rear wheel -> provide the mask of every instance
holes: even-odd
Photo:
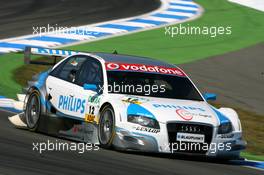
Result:
[[[25,114],[27,127],[32,131],[37,131],[39,126],[40,117],[41,113],[41,110],[40,99],[38,91],[36,91],[34,90],[29,96],[26,106]]]
[[[98,136],[99,142],[101,146],[101,147],[106,148],[111,148],[113,139],[115,134],[115,117],[113,108],[109,105],[108,105],[104,107],[100,113],[99,125],[98,130]]]

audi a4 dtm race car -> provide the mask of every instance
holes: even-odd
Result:
[[[104,53],[89,53],[41,48],[33,48],[27,47],[25,53],[25,62],[35,64],[30,59],[31,54],[46,56],[51,56],[56,60],[57,56],[64,58],[47,71],[35,76],[28,84],[23,113],[19,115],[19,120],[25,123],[29,130],[53,134],[57,136],[100,145],[105,148],[113,147],[117,149],[150,152],[187,154],[200,155],[220,158],[238,158],[241,150],[245,149],[245,143],[242,139],[242,131],[240,121],[236,112],[230,108],[224,108],[216,109],[206,101],[215,99],[216,95],[208,93],[202,95],[187,75],[177,66],[156,60],[142,57]]]

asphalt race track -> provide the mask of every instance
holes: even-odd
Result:
[[[65,141],[53,137],[38,133],[34,133],[26,130],[17,129],[8,121],[8,117],[14,114],[0,110],[0,174],[24,174],[28,175],[33,174],[79,174],[99,174],[97,175],[111,174],[119,175],[156,174],[195,175],[193,174],[208,175],[258,175],[262,173],[261,171],[245,167],[217,162],[198,160],[192,160],[191,158],[177,157],[170,155],[146,155],[108,150],[101,149],[98,151],[88,151],[83,154],[75,152],[67,152],[51,151],[40,154],[36,151],[33,151],[33,143],[39,142],[56,141]],[[0,31],[0,38],[4,38],[24,34],[28,34],[31,30],[30,26],[35,25],[57,24],[64,25],[78,25],[85,24],[107,20],[114,18],[125,17],[146,12],[158,7],[160,5],[152,0],[95,0],[91,1],[71,0],[52,0],[42,1],[24,0],[22,1],[10,0],[1,4],[0,11],[0,21],[1,26]],[[64,12],[56,13],[61,10]]]
[[[249,47],[241,50],[232,52],[222,55],[186,64],[180,65],[190,76],[203,92],[212,92],[218,94],[218,98],[220,103],[237,107],[245,109],[249,111],[258,113],[259,114],[264,114],[264,90],[263,86],[264,82],[264,61],[263,57],[264,53],[264,43],[261,43],[254,46]]]
[[[1,3],[0,10],[0,39],[30,34],[34,31],[32,27],[38,27],[50,25],[51,26],[56,27],[56,23],[58,27],[69,27],[82,25],[86,25],[92,23],[100,22],[143,14],[153,10],[160,6],[160,0],[19,0],[21,1],[13,0],[8,0]]]
[[[146,155],[131,153],[119,152],[112,150],[105,150],[100,148],[98,151],[87,151],[83,154],[80,154],[74,151],[62,152],[55,151],[45,152],[40,155],[38,151],[33,151],[33,142],[47,142],[47,140],[55,142],[60,139],[29,131],[15,128],[12,125],[8,120],[7,117],[14,114],[2,111],[0,119],[0,174],[23,174],[27,175],[34,174],[46,174],[44,175],[59,174],[93,174],[102,175],[106,174],[125,175],[135,175],[139,174],[150,175],[157,174],[194,175],[192,174],[211,175],[258,175],[262,173],[261,171],[245,167],[219,163],[207,162],[200,160],[196,160],[196,161],[180,157],[176,157],[161,155]]]

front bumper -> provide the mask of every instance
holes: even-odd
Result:
[[[207,156],[211,157],[226,158],[239,158],[240,154],[240,152],[246,148],[246,144],[248,144],[242,138],[242,133],[240,132],[234,132],[229,134],[228,133],[229,137],[227,138],[222,138],[223,135],[217,135],[213,140],[212,144],[218,145],[229,145],[228,149],[220,149],[218,148],[213,150],[209,150],[207,153]]]
[[[130,131],[123,129],[120,128],[116,129],[116,134],[114,139],[113,142],[114,147],[118,149],[125,150],[130,150],[146,152],[159,152],[158,145],[156,138],[152,136],[144,134],[129,132]]]
[[[246,146],[246,142],[242,138],[242,132],[234,132],[230,134],[226,135],[222,135],[216,134],[216,128],[213,128],[210,144],[207,150],[203,152],[194,152],[186,150],[187,151],[178,151],[173,150],[173,147],[169,140],[167,125],[160,123],[160,133],[149,133],[142,131],[135,131],[133,125],[129,124],[129,126],[118,127],[116,130],[116,135],[113,141],[113,145],[118,149],[125,150],[130,150],[146,152],[163,153],[173,153],[187,155],[191,154],[192,155],[204,156],[208,157],[227,158],[238,158],[240,153]]]

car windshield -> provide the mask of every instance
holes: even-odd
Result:
[[[202,97],[196,89],[188,78],[171,75],[162,74],[148,73],[137,72],[117,71],[107,71],[108,81],[108,92],[111,93],[124,94],[135,95],[155,97],[165,98],[178,99],[190,100],[203,101]]]

